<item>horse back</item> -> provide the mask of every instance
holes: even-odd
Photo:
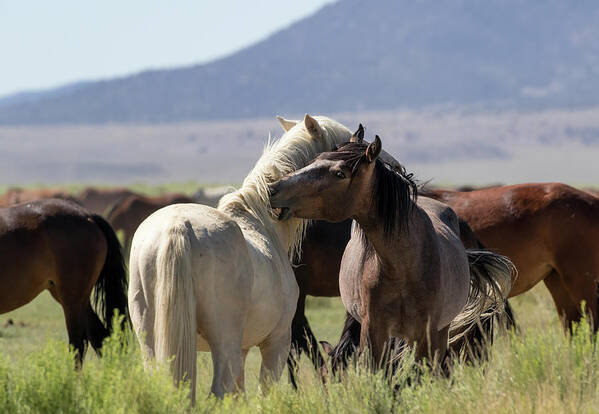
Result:
[[[497,187],[466,192],[462,192],[443,190],[433,190],[430,195],[452,207],[460,217],[464,218],[472,228],[476,232],[495,226],[503,226],[507,224],[516,222],[520,225],[527,220],[541,220],[549,217],[557,212],[569,212],[574,214],[595,215],[599,212],[599,199],[591,194],[561,183],[531,183],[508,186]]]
[[[486,247],[509,257],[517,268],[520,276],[515,280],[510,296],[520,294],[536,284],[555,268],[565,261],[574,261],[580,264],[595,260],[595,256],[586,252],[599,250],[599,199],[588,193],[560,183],[531,183],[465,192],[442,191],[437,194],[442,200],[450,205],[470,226]]]

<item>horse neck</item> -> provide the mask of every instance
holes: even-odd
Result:
[[[385,277],[394,278],[410,278],[417,274],[422,262],[422,255],[427,236],[425,229],[428,216],[415,202],[411,201],[411,211],[407,228],[398,224],[392,234],[386,235],[384,229],[383,221],[378,217],[374,204],[363,214],[357,215],[355,219],[367,240],[363,241],[373,248],[381,267],[381,272]]]

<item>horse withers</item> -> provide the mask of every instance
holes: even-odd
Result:
[[[9,312],[30,302],[44,290],[48,290],[63,308],[70,344],[76,351],[77,366],[81,366],[88,341],[98,353],[104,339],[110,334],[115,310],[126,319],[128,315],[126,294],[127,284],[126,271],[118,239],[109,224],[101,217],[70,201],[55,199],[47,199],[0,209],[0,282],[4,288],[0,293],[0,313]],[[93,299],[96,309],[103,317],[103,323],[90,304],[90,296],[95,288]]]
[[[340,221],[352,218],[357,221],[342,259],[339,281],[342,300],[349,313],[361,322],[360,350],[370,344],[375,361],[381,363],[386,343],[391,337],[401,338],[416,346],[416,359],[444,357],[450,330],[465,332],[464,326],[474,326],[483,311],[492,305],[499,310],[503,304],[503,296],[510,290],[513,268],[507,258],[485,251],[466,251],[459,238],[458,218],[445,204],[426,198],[416,199],[416,188],[408,175],[394,171],[377,159],[382,147],[378,136],[371,145],[355,142],[345,144],[336,151],[322,154],[310,165],[288,176],[271,186],[271,206],[276,209],[278,218],[283,221],[294,217]],[[486,269],[477,269],[477,263]]]

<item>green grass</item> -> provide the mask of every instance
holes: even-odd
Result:
[[[113,337],[105,346],[104,357],[99,359],[89,350],[83,369],[74,371],[61,308],[48,293],[43,293],[30,304],[8,314],[0,315],[0,413],[89,413],[254,412],[416,412],[420,413],[541,412],[596,412],[599,405],[599,357],[588,332],[582,331],[569,340],[564,336],[551,299],[542,283],[528,293],[512,300],[520,332],[498,337],[490,361],[480,366],[457,365],[451,380],[424,374],[418,383],[407,385],[406,379],[413,371],[409,364],[397,376],[401,391],[395,394],[380,374],[372,374],[361,365],[348,371],[340,381],[331,378],[325,388],[306,357],[301,360],[299,378],[300,389],[296,392],[290,387],[286,375],[267,392],[261,389],[258,380],[260,357],[256,349],[251,351],[247,361],[245,394],[226,397],[223,402],[209,396],[212,369],[210,355],[202,352],[198,361],[198,403],[193,409],[189,407],[185,390],[174,388],[168,372],[159,367],[151,372],[145,371],[136,341],[131,337],[128,346],[122,348],[118,337]],[[344,310],[339,298],[309,298],[306,312],[317,338],[336,344],[344,319]],[[199,186],[195,183],[180,183],[161,186],[134,185],[133,189],[150,195],[168,191],[194,192]],[[71,191],[81,190],[79,186],[68,186]]]
[[[300,365],[300,390],[295,392],[285,377],[268,391],[261,390],[258,383],[259,355],[255,350],[249,355],[247,370],[247,390],[245,394],[227,397],[221,402],[208,395],[211,378],[211,362],[208,354],[202,354],[198,362],[198,403],[193,409],[189,408],[184,389],[176,389],[163,368],[145,372],[136,342],[131,337],[129,346],[121,347],[118,338],[114,337],[106,344],[104,358],[98,359],[89,351],[82,371],[77,372],[72,369],[72,358],[66,344],[66,332],[60,307],[45,293],[25,307],[0,317],[0,412],[29,413],[73,413],[90,412],[97,413],[234,412],[416,412],[478,413],[483,412],[595,412],[599,402],[599,359],[588,331],[583,331],[568,340],[563,334],[550,298],[542,285],[512,301],[521,329],[521,334],[504,335],[498,339],[490,361],[482,366],[457,365],[453,376],[449,379],[423,374],[418,384],[406,385],[405,377],[412,372],[409,364],[398,375],[401,391],[394,394],[380,374],[372,374],[361,365],[350,370],[341,382],[331,379],[324,388],[305,357]],[[335,343],[343,323],[344,311],[339,299],[309,298],[307,313],[317,337]],[[13,325],[5,326],[8,319],[12,319]]]

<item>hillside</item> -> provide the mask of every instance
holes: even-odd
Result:
[[[75,125],[0,127],[0,185],[101,183],[106,184],[146,183],[151,185],[188,181],[205,184],[240,184],[259,157],[270,134],[274,138],[281,137],[282,130],[273,117],[232,121],[206,121],[156,124],[137,124]],[[529,181],[561,181],[579,185],[596,185],[599,181],[599,107],[577,110],[511,111],[466,113],[424,110],[410,111],[383,111],[337,114],[329,114],[352,129],[360,122],[365,125],[367,137],[372,138],[375,133],[381,136],[384,149],[395,156],[421,181],[432,179],[438,184],[464,184],[513,183]]]
[[[371,1],[341,0],[250,47],[212,63],[177,69],[150,71],[117,79],[85,83],[74,88],[64,88],[58,93],[47,92],[0,104],[0,124],[102,123],[107,122],[165,122],[271,116],[276,113],[323,113],[449,105],[520,108],[578,107],[599,105],[599,3],[593,0],[570,2],[559,0],[390,0]],[[191,38],[188,47],[195,47]]]

